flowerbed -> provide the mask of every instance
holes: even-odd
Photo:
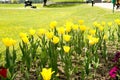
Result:
[[[30,29],[28,34],[26,33],[20,33],[21,42],[19,42],[19,47],[21,51],[22,56],[20,61],[15,60],[17,59],[16,53],[17,54],[15,46],[16,42],[17,43],[14,39],[10,38],[3,38],[2,41],[5,45],[6,46],[5,55],[5,63],[1,65],[0,70],[0,79],[5,80],[25,80],[51,80],[49,79],[56,80],[73,80],[71,79],[78,80],[89,80],[100,79],[104,78],[104,80],[109,79],[120,79],[120,69],[119,65],[120,65],[119,61],[120,55],[119,49],[120,35],[120,19],[117,19],[113,22],[107,22],[109,23],[103,22],[94,22],[93,24],[93,28],[90,28],[84,25],[84,20],[80,20],[78,21],[79,23],[77,24],[67,21],[64,26],[65,27],[61,27],[57,28],[57,22],[55,21],[51,22],[50,25],[50,29],[48,30],[43,29],[39,29],[35,31],[34,29]],[[111,54],[109,53],[114,53],[115,51],[116,53],[115,57]],[[113,47],[110,45],[114,45]],[[110,49],[114,48],[114,50]],[[99,77],[99,73],[100,71],[100,75]],[[108,52],[111,51],[113,52]]]

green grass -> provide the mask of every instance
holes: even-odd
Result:
[[[52,0],[50,1],[59,2],[74,2],[85,1],[83,0]]]
[[[91,5],[83,4],[76,5],[68,7],[53,7],[55,8],[45,7],[46,8],[41,7],[41,4],[35,4],[33,5],[38,5],[37,8],[38,9],[32,9],[28,7],[29,8],[24,8],[23,4],[0,4],[0,40],[5,37],[11,37],[17,40],[19,40],[19,33],[22,32],[29,32],[27,31],[31,28],[37,29],[36,30],[40,28],[49,28],[49,23],[52,21],[58,21],[58,27],[63,26],[66,20],[70,20],[74,22],[74,23],[78,23],[78,20],[81,19],[85,20],[85,23],[86,25],[91,27],[92,26],[92,22],[97,21],[112,21],[117,18],[120,18],[119,12],[112,13],[112,10],[109,10],[101,8],[95,7],[91,7]],[[0,52],[4,50],[4,48],[2,47],[0,47]],[[0,42],[0,45],[3,46],[2,42]]]
[[[20,3],[22,4],[0,4],[0,8],[15,8],[13,9],[18,8],[16,9],[20,8],[24,8],[24,3]],[[38,7],[42,7],[42,4],[33,4],[33,5]]]

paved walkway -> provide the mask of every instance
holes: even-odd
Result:
[[[111,3],[95,3],[94,6],[96,6],[108,9],[113,9],[113,4]],[[118,9],[116,10],[116,5],[114,8],[115,12],[116,11],[120,11],[120,9]]]
[[[95,6],[99,6],[100,7],[109,9],[113,9],[113,4],[111,3],[95,3]]]

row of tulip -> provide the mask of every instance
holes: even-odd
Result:
[[[5,61],[4,66],[1,67],[0,71],[0,75],[2,79],[6,79],[6,78],[11,80],[15,79],[18,74],[18,71],[20,72],[19,74],[22,74],[22,78],[27,79],[25,80],[30,80],[31,70],[35,70],[33,71],[36,75],[37,80],[39,80],[44,79],[42,80],[58,79],[61,73],[59,72],[63,72],[66,80],[70,80],[75,74],[80,72],[82,73],[78,76],[83,80],[89,78],[90,73],[93,73],[89,71],[92,69],[94,70],[93,74],[93,78],[95,78],[97,69],[99,67],[100,61],[101,60],[99,54],[101,53],[104,60],[106,61],[108,60],[107,43],[111,42],[116,43],[117,48],[119,47],[118,44],[120,41],[120,19],[116,19],[115,22],[108,22],[107,24],[104,22],[100,23],[96,22],[93,23],[93,25],[92,29],[84,25],[84,20],[79,20],[79,24],[75,24],[71,22],[67,21],[64,27],[58,27],[57,29],[57,23],[58,22],[54,21],[50,23],[50,30],[40,29],[36,31],[33,29],[29,29],[29,34],[25,33],[20,33],[21,42],[19,42],[19,46],[22,54],[21,59],[20,61],[17,61],[17,52],[15,46],[16,42],[17,41],[11,38],[3,38],[2,41],[5,45],[6,46],[5,57]],[[111,78],[116,78],[117,75],[113,77],[110,73]],[[118,71],[119,69],[119,65],[117,69]],[[59,70],[62,69],[61,71]]]

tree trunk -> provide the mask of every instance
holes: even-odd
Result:
[[[46,6],[47,0],[42,1],[44,2],[43,5],[44,6]]]

